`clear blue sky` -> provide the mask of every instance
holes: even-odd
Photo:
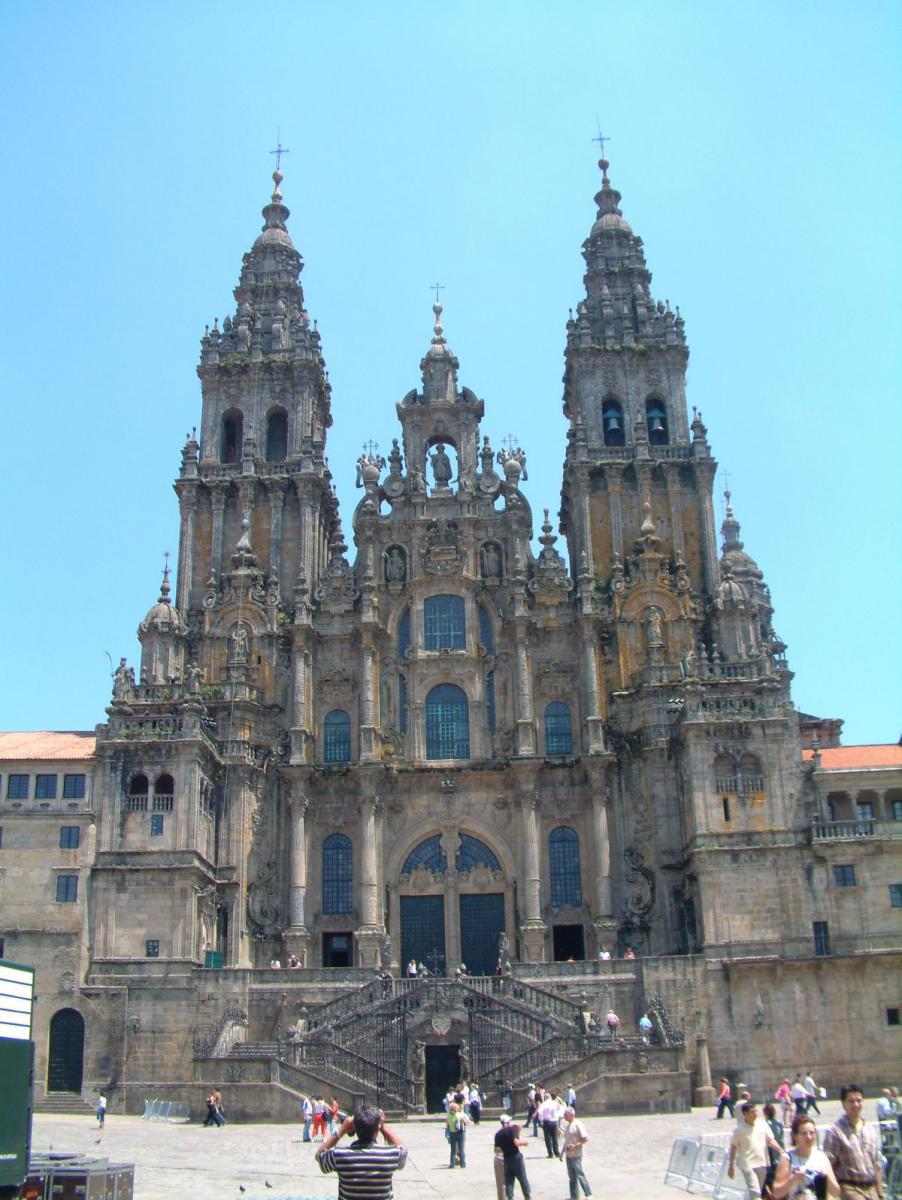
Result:
[[[900,721],[900,154],[902,7],[897,2],[653,3],[361,3],[30,3],[4,5],[2,46],[4,291],[0,368],[4,403],[1,729],[89,728],[103,717],[111,686],[106,653],[137,659],[136,626],[157,594],[163,550],[178,548],[174,480],[186,431],[199,422],[198,345],[205,324],[230,312],[241,259],[259,230],[278,129],[287,148],[284,189],[310,313],[318,318],[335,397],[328,452],[349,530],[356,458],[365,437],[390,446],[396,401],[419,382],[418,362],[431,337],[430,282],[442,281],[447,340],[461,361],[461,381],[486,400],[485,430],[496,444],[512,430],[528,453],[533,513],[558,509],[565,429],[560,393],[565,319],[582,294],[581,244],[594,218],[598,113],[627,219],[644,239],[656,296],[681,305],[691,349],[688,400],[702,410],[721,470],[728,470],[745,542],[770,583],[802,710],[847,718],[845,741],[896,741]]]

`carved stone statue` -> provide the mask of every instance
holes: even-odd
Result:
[[[486,578],[497,578],[501,576],[502,570],[501,555],[497,545],[492,542],[487,542],[482,546],[481,560],[482,576]]]
[[[425,1077],[426,1057],[425,1052],[425,1043],[420,1040],[416,1040],[414,1050],[414,1076],[415,1080],[423,1080]]]
[[[203,670],[194,660],[188,664],[186,671],[186,689],[189,695],[195,695],[198,693],[203,676]]]
[[[459,1058],[460,1074],[461,1080],[468,1080],[470,1076],[469,1043],[466,1038],[462,1038],[459,1047]]]
[[[663,633],[661,617],[661,613],[659,609],[655,607],[651,607],[648,613],[647,628],[649,645],[659,646],[663,644]]]
[[[452,469],[450,460],[445,451],[444,443],[437,443],[434,454],[430,457],[436,485],[440,487],[448,486],[452,477]]]
[[[231,653],[230,662],[236,665],[247,665],[249,646],[247,631],[242,623],[237,624],[230,637],[231,645]]]
[[[128,699],[133,695],[135,684],[134,669],[128,666],[126,658],[122,657],[119,664],[114,673],[113,690],[113,698],[118,699]]]
[[[385,553],[385,577],[387,582],[404,582],[406,578],[406,558],[404,552],[401,548],[394,546]]]

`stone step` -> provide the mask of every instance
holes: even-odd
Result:
[[[59,1092],[57,1093],[48,1093],[42,1098],[35,1101],[34,1108],[35,1112],[81,1115],[86,1115],[93,1112],[93,1105],[90,1099],[79,1093],[67,1092]]]

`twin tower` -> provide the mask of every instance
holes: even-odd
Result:
[[[603,159],[596,217],[583,247],[585,293],[566,325],[563,413],[569,418],[560,517],[566,555],[545,512],[536,553],[523,450],[495,447],[481,426],[484,403],[460,381],[436,303],[433,339],[421,363],[422,383],[397,403],[398,434],[387,457],[365,452],[355,465],[361,498],[351,518],[356,553],[351,558],[325,453],[333,403],[319,335],[308,316],[278,170],[261,232],[242,262],[234,313],[201,339],[201,437],[186,440],[176,487],[180,516],[178,571],[140,625],[141,665],[137,673],[122,660],[98,744],[103,796],[95,871],[94,964],[142,958],[150,945],[161,958],[251,968],[293,955],[308,968],[396,965],[414,958],[441,972],[463,962],[474,975],[494,971],[501,943],[519,961],[594,958],[602,947],[660,955],[788,933],[777,912],[724,913],[736,879],[728,851],[742,844],[751,878],[770,866],[767,832],[797,825],[799,744],[783,644],[773,632],[770,592],[742,544],[729,501],[719,546],[712,499],[715,467],[700,414],[686,412],[687,349],[682,316],[653,297],[642,242],[624,218]]]

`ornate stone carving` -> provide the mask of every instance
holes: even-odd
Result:
[[[461,532],[457,521],[451,520],[432,521],[428,526],[424,540],[423,557],[423,567],[430,574],[444,576],[457,574],[463,570],[465,562],[465,554],[461,547]]]
[[[277,900],[276,865],[272,860],[263,866],[254,882],[249,887],[247,904],[249,921],[255,932],[264,937],[272,937],[280,935],[280,910]]]
[[[347,699],[356,691],[358,682],[356,674],[345,671],[338,667],[319,676],[318,691],[324,700],[333,701]]]

